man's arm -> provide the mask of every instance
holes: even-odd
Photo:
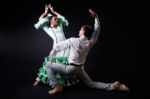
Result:
[[[52,50],[50,54],[52,56],[56,54],[58,52],[64,51],[65,49],[69,48],[69,47],[71,40],[72,39],[68,39],[66,40],[56,44]]]
[[[91,15],[91,16],[95,18],[94,31],[94,32],[90,40],[92,46],[93,45],[96,43],[96,42],[100,34],[100,22],[97,14],[91,9],[89,11]]]
[[[69,45],[70,39],[68,39],[66,40],[56,44],[49,54],[50,58],[50,59],[49,63],[52,64],[53,63],[53,59],[56,54],[60,52],[65,51],[68,47],[69,49]]]
[[[54,10],[53,5],[52,7],[50,3],[48,6],[48,7],[53,14],[56,15],[60,22],[60,24],[62,24],[66,26],[68,26],[68,24],[69,24],[67,19],[65,19],[65,17],[61,15],[61,14]]]

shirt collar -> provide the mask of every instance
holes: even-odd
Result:
[[[81,36],[80,39],[81,41],[85,41],[89,39],[85,36]]]

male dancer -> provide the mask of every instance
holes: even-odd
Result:
[[[114,90],[127,91],[129,90],[125,84],[122,84],[117,81],[113,83],[108,83],[98,82],[92,81],[90,77],[87,74],[84,69],[84,64],[86,60],[86,58],[89,52],[92,47],[96,42],[100,33],[100,24],[98,16],[91,8],[89,11],[91,15],[95,18],[94,32],[93,32],[91,27],[87,25],[82,26],[79,32],[79,37],[77,38],[71,38],[57,44],[51,52],[51,56],[55,55],[57,52],[61,51],[66,48],[69,47],[69,53],[70,53],[68,61],[68,65],[66,65],[59,63],[54,63],[51,61],[46,65],[48,76],[49,79],[53,88],[47,92],[51,95],[62,91],[63,89],[62,85],[59,84],[57,80],[55,74],[54,76],[54,71],[62,72],[62,73],[70,75],[70,74],[74,74],[78,77],[88,86],[92,88],[108,90]]]

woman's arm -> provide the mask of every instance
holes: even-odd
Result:
[[[48,12],[48,5],[45,5],[45,12],[41,14],[41,17],[40,15],[39,20],[47,16]]]

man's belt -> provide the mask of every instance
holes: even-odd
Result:
[[[72,63],[68,63],[68,65],[77,66],[75,67],[80,67],[84,64],[78,64],[80,65]]]

